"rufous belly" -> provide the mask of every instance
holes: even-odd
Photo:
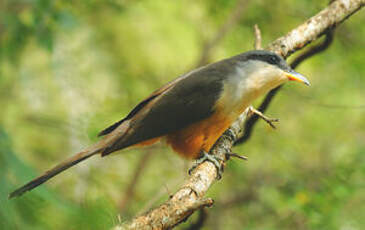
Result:
[[[186,158],[194,159],[199,158],[201,151],[209,152],[211,148],[226,129],[228,129],[232,122],[232,120],[220,113],[217,112],[208,118],[199,122],[193,124],[183,129],[173,133],[166,135],[167,142],[173,149],[177,153]]]

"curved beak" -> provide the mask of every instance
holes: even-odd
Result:
[[[294,81],[300,82],[306,84],[308,86],[310,86],[310,83],[307,78],[300,74],[301,73],[296,72],[293,70],[288,70],[290,71],[285,71],[285,75],[287,76],[289,80]]]

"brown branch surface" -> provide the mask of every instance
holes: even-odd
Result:
[[[277,39],[269,45],[266,49],[277,53],[286,58],[291,54],[307,45],[318,38],[322,35],[328,30],[332,29],[363,7],[365,3],[365,0],[337,0],[332,3],[327,7],[316,15],[312,17],[302,24],[290,32],[286,35]]]
[[[177,192],[173,195],[164,203],[158,207],[128,222],[116,227],[116,229],[170,229],[184,221],[195,211],[204,207],[213,205],[213,200],[204,197],[207,191],[216,179],[217,171],[213,163],[206,161],[199,165],[187,179]],[[273,51],[287,58],[292,53],[318,38],[328,30],[333,28],[357,11],[365,4],[365,0],[338,0],[333,3],[316,15],[284,36],[276,40],[268,46],[268,49]],[[247,115],[247,109],[230,128],[225,132],[212,149],[210,153],[215,155],[219,158],[225,159],[225,154],[230,151],[235,140],[242,135],[242,127]],[[223,168],[225,162],[220,162]]]

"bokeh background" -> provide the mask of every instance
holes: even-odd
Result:
[[[151,0],[94,0],[90,1],[0,0],[0,229],[107,229],[161,203],[182,184],[191,163],[180,158],[162,144],[149,148],[124,151],[102,159],[97,156],[61,174],[45,185],[17,199],[7,200],[8,193],[68,156],[97,140],[96,136],[99,131],[126,115],[138,102],[163,84],[207,61],[211,62],[252,49],[254,40],[253,26],[256,22],[262,31],[264,45],[287,32],[326,6],[328,1],[225,0],[181,1]],[[295,83],[285,85],[265,114],[281,119],[277,130],[273,130],[262,121],[258,123],[251,139],[245,144],[235,147],[235,151],[249,157],[248,163],[233,159],[228,163],[223,179],[215,184],[207,195],[215,200],[215,205],[207,210],[203,229],[333,229],[350,230],[365,229],[365,34],[365,12],[358,12],[337,29],[333,43],[327,51],[304,62],[297,70],[308,77],[313,85],[309,88]],[[198,212],[177,229],[188,229],[199,216]]]

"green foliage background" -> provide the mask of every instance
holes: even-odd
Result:
[[[7,201],[7,193],[68,156],[97,140],[96,135],[100,130],[125,116],[135,104],[164,83],[193,68],[202,52],[203,44],[211,39],[237,6],[234,0],[173,1],[159,0],[94,0],[90,1],[2,0],[0,7],[0,229],[108,229],[120,221],[124,221],[167,199],[184,180],[189,164],[163,145],[148,149],[130,150],[101,159],[97,156],[69,170],[44,185],[20,198]],[[333,45],[325,52],[303,63],[297,70],[310,78],[313,87],[308,88],[298,84],[286,84],[266,114],[281,120],[278,130],[272,130],[261,120],[249,142],[234,149],[250,158],[245,164],[234,159],[228,163],[223,179],[214,185],[207,195],[217,202],[209,210],[204,229],[331,229],[352,230],[365,229],[365,90],[365,13],[360,11],[337,29]],[[218,60],[251,49],[253,45],[253,24],[258,23],[262,31],[264,45],[284,34],[326,6],[327,1],[249,0],[239,21],[212,50],[210,61]],[[118,219],[119,207],[127,186],[140,159],[146,151],[153,151],[133,196]],[[198,216],[195,215],[177,229],[187,228]]]

